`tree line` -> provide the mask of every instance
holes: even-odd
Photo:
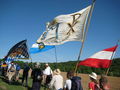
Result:
[[[69,61],[65,62],[53,63],[49,63],[50,67],[54,70],[54,69],[59,68],[61,71],[66,72],[72,70],[74,71],[77,61]],[[78,73],[81,73],[88,74],[92,72],[95,72],[100,75],[102,74],[106,74],[104,73],[108,70],[104,68],[95,68],[84,66],[80,66],[77,70]],[[120,77],[120,58],[115,58],[113,61],[108,74],[110,76],[115,76]],[[18,63],[21,67],[22,69],[24,67],[24,63],[26,62],[20,61],[15,61],[15,63]],[[31,63],[28,63],[31,68],[34,68],[35,62],[34,63],[30,62]],[[44,67],[45,63],[41,63],[41,68],[44,69]],[[5,61],[2,59],[0,59],[0,61]]]

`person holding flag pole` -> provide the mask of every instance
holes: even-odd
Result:
[[[64,15],[60,15],[56,17],[50,22],[48,22],[46,26],[46,30],[43,33],[38,39],[35,44],[33,44],[31,49],[30,52],[32,54],[40,52],[46,51],[55,47],[55,45],[60,45],[70,41],[78,41],[82,42],[82,47],[81,45],[80,53],[78,59],[78,63],[82,52],[82,48],[83,48],[86,35],[90,21],[91,17],[95,2],[95,0],[93,0],[92,5],[87,6],[87,7],[82,9],[82,10],[69,14]],[[55,49],[55,54],[56,62],[57,64],[57,60],[56,47]],[[77,68],[77,64],[75,70],[76,73]]]

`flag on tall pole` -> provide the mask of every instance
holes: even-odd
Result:
[[[91,9],[91,5],[77,12],[70,14],[64,15],[60,15],[54,18],[54,20],[48,23],[47,23],[46,27],[46,31],[44,32],[43,33],[37,41],[38,44],[44,43],[42,44],[47,45],[59,45],[69,41],[81,41],[81,42],[83,41],[84,31],[86,24],[90,9]]]
[[[80,58],[82,54],[82,51],[84,46],[84,42],[86,38],[88,30],[88,29],[92,15],[93,9],[94,9],[95,1],[97,0],[92,0],[91,8],[90,9],[87,21],[86,20],[85,30],[83,38],[82,43],[78,57],[78,59],[76,60],[78,60],[76,65],[75,68],[74,72],[77,74],[77,71]]]
[[[78,66],[82,65],[85,66],[99,68],[109,68],[112,62],[112,57],[116,50],[118,46],[117,44],[116,46],[102,50],[102,51],[96,53],[92,56],[80,62],[79,62]]]
[[[4,59],[7,60],[9,60],[12,59],[10,60],[15,59],[29,59],[29,56],[27,44],[26,45],[27,40],[22,40],[24,41],[21,41],[13,46],[9,51],[7,55],[6,55]]]

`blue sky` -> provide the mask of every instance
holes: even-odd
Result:
[[[92,0],[0,0],[0,58],[3,58],[8,52],[11,47],[20,41],[26,39],[28,40],[28,47],[30,48],[32,44],[36,42],[36,41],[45,29],[45,26],[46,22],[50,21],[55,17],[62,14],[68,14],[81,10],[81,9],[86,7],[91,4]],[[120,0],[96,0],[95,8],[94,9],[91,20],[89,28],[83,50],[82,54],[81,59],[82,60],[86,58],[103,49],[111,47],[115,45],[116,43],[120,38]],[[58,62],[62,62],[72,60],[77,60],[79,53],[80,48],[81,46],[81,42],[68,42],[62,45],[56,46],[57,52],[57,56]],[[54,62],[56,61],[55,56],[55,49],[51,49],[51,50],[44,52],[30,55],[32,59],[35,63],[36,61],[43,62]],[[120,48],[118,48],[115,57],[120,57]]]

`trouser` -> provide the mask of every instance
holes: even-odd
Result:
[[[32,90],[40,90],[41,84],[40,82],[33,82],[32,86]]]
[[[18,81],[19,77],[19,71],[16,71],[15,76],[15,80]]]
[[[26,86],[28,86],[28,73],[23,73],[22,82],[23,85],[25,79],[26,82]]]
[[[47,75],[45,84],[48,85],[52,79],[52,75]]]
[[[14,77],[15,73],[15,71],[13,72],[9,71],[7,75],[8,77],[9,82],[11,82],[13,77]]]

